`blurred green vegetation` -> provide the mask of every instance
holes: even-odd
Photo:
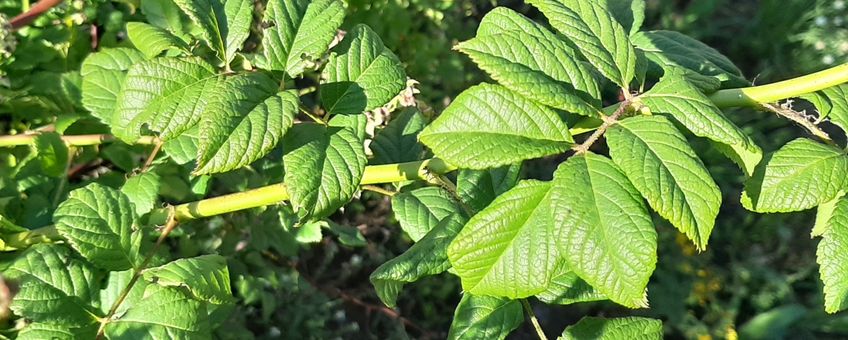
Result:
[[[338,226],[316,225],[303,231],[279,230],[285,207],[269,207],[260,214],[241,214],[191,223],[171,246],[181,257],[213,252],[228,256],[238,305],[216,336],[227,339],[264,338],[349,338],[365,339],[445,337],[461,292],[458,280],[446,274],[406,286],[394,311],[381,306],[367,277],[380,264],[402,253],[410,244],[392,217],[388,199],[368,191],[332,218]],[[629,311],[606,302],[561,306],[533,305],[550,336],[587,314],[602,316],[637,314],[662,318],[668,338],[705,339],[755,339],[848,338],[848,314],[824,315],[814,241],[809,235],[814,213],[759,215],[744,210],[739,203],[743,177],[740,171],[703,140],[691,140],[723,190],[724,202],[708,250],[700,254],[670,225],[658,218],[660,243],[658,267],[649,287],[650,310]],[[848,4],[842,0],[648,0],[646,29],[679,30],[717,48],[737,64],[756,84],[769,83],[848,61]],[[92,33],[96,31],[100,47],[124,44],[123,23],[140,18],[139,1],[96,1],[68,1],[17,34],[16,57],[0,60],[7,73],[0,75],[0,131],[7,135],[50,123],[56,114],[76,123],[71,126],[91,132],[95,123],[80,123],[72,112],[79,112],[79,63],[92,49]],[[507,6],[538,19],[540,14],[517,0],[349,0],[345,28],[361,22],[370,25],[406,65],[409,76],[418,81],[419,100],[439,112],[462,90],[487,78],[467,57],[452,50],[455,43],[472,37],[482,16],[496,6]],[[204,194],[211,196],[280,181],[279,155],[214,179],[193,179],[177,167],[163,176],[163,196],[174,202],[184,202]],[[771,114],[738,109],[728,114],[768,152],[805,132]],[[134,158],[124,161],[120,157],[143,157],[139,151],[125,145],[115,143],[103,162],[114,171],[98,181],[122,181],[123,172],[131,171]],[[49,223],[49,216],[35,214],[35,206],[12,207],[31,227]],[[10,17],[21,11],[21,1],[0,0],[0,12]],[[551,172],[554,162],[532,162],[524,169],[530,175]],[[368,242],[342,242],[334,236],[342,230],[363,236]],[[535,337],[528,323],[511,335],[516,339]],[[96,150],[88,150],[80,157],[96,157]],[[175,195],[193,191],[195,196]]]

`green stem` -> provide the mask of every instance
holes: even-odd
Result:
[[[760,86],[721,90],[710,95],[710,99],[720,108],[752,106],[758,106],[762,104],[771,103],[786,99],[821,90],[848,82],[848,63],[818,72],[788,80]]]
[[[769,85],[719,91],[709,96],[716,105],[723,108],[738,106],[753,106],[758,107],[764,104],[794,97],[848,82],[848,63],[820,72]],[[183,204],[175,206],[175,218],[180,221],[184,221],[223,214],[241,210],[274,204],[287,200],[289,196],[284,183],[279,183],[247,191]],[[373,166],[367,166],[360,185],[400,182],[400,181],[430,178],[431,173],[444,174],[453,171],[457,168],[437,158],[422,161]],[[24,248],[32,244],[49,241],[59,237],[52,225],[40,229],[11,235],[5,240],[9,248]],[[114,137],[107,135],[80,135],[76,136],[63,136],[63,140],[70,146],[93,145],[113,141]],[[0,147],[31,144],[36,135],[30,134],[0,136]],[[604,122],[596,118],[587,118],[574,125],[571,131],[573,135],[596,130]],[[149,222],[159,224],[166,223],[167,209],[160,209],[152,212]],[[154,137],[143,137],[136,144],[154,144],[158,140]],[[603,109],[606,114],[614,112],[621,105],[617,104]]]
[[[526,299],[520,299],[521,303],[528,315],[540,340],[548,340],[533,310],[529,303]]]
[[[114,136],[106,134],[92,134],[88,135],[67,135],[61,137],[65,144],[72,147],[75,146],[84,146],[97,145],[111,142],[116,140]],[[31,144],[38,134],[21,134],[17,135],[0,136],[0,147],[11,147]],[[155,144],[159,139],[149,136],[139,138],[134,144]]]
[[[184,221],[219,215],[242,210],[276,204],[289,199],[289,194],[284,183],[279,183],[250,190],[178,205],[174,207],[175,218],[180,221]],[[427,160],[395,164],[366,166],[360,185],[366,185],[388,183],[420,179],[427,179],[431,173],[442,174],[454,171],[456,167],[446,163],[440,159],[435,158]],[[167,216],[167,209],[160,209],[153,212],[148,223],[153,224],[162,224]]]

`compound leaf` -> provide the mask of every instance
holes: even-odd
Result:
[[[521,325],[524,319],[521,305],[519,301],[502,298],[465,293],[457,307],[454,316],[447,338],[451,340],[462,339],[491,339],[502,340],[510,333]]]
[[[320,87],[320,96],[322,104],[330,114],[354,114],[372,110],[386,104],[403,90],[406,84],[406,75],[399,60],[383,43],[379,36],[366,25],[357,25],[347,35],[339,46],[335,48],[322,72],[322,83]]]
[[[636,55],[628,37],[628,33],[611,15],[606,9],[596,2],[579,0],[530,0],[529,3],[539,9],[548,19],[551,25],[568,38],[593,66],[603,75],[624,89],[628,89],[630,81],[635,77]]]
[[[720,149],[740,166],[746,174],[750,176],[762,158],[762,151],[749,136],[743,133],[741,129],[725,117],[721,111],[701,92],[680,75],[671,73],[663,77],[659,83],[639,98],[655,114],[665,115],[677,121],[697,136],[706,138],[726,146]]]
[[[566,340],[588,339],[609,340],[622,339],[645,340],[655,340],[663,338],[662,322],[659,320],[640,317],[636,317],[614,318],[608,319],[596,317],[584,317],[575,324],[567,327],[559,339]]]
[[[220,83],[216,98],[210,102],[200,122],[200,143],[195,174],[205,174],[230,171],[246,165],[264,156],[274,148],[292,125],[299,106],[299,99],[295,90],[290,90],[278,93],[278,84],[269,76],[260,72],[255,72],[231,77]]]
[[[59,234],[69,242],[73,248],[85,258],[97,266],[109,270],[123,270],[132,268],[138,255],[137,245],[133,244],[131,235],[136,219],[135,208],[127,197],[119,191],[96,183],[92,183],[84,187],[71,191],[67,200],[61,203],[54,213],[53,220]]]
[[[691,148],[683,135],[664,116],[642,116],[625,119],[613,126],[606,134],[611,158],[627,176],[630,181],[655,210],[691,239],[700,251],[705,249],[721,204],[721,192],[702,162]]]
[[[560,165],[554,176],[551,199],[556,220],[554,238],[558,240],[559,253],[565,258],[570,268],[594,288],[615,302],[633,308],[647,306],[646,286],[656,264],[657,235],[653,227],[651,218],[637,190],[610,159],[591,153],[572,157]]]
[[[470,88],[462,93],[446,108],[444,112],[419,135],[420,140],[442,159],[461,168],[482,169],[511,164],[524,160],[560,153],[568,150],[572,143],[568,128],[555,112],[499,85],[482,84]]]
[[[401,227],[414,242],[418,241],[434,228],[444,219],[453,214],[461,212],[461,208],[448,192],[440,187],[425,187],[410,191],[402,192],[397,194],[392,197],[392,209]]]
[[[310,217],[316,220],[327,216],[349,201],[358,188],[367,162],[363,144],[351,129],[334,127],[326,127],[314,124],[299,124],[292,128],[285,138],[285,148],[287,152],[283,157],[285,168],[284,180],[287,185],[293,207],[301,218]]]
[[[817,261],[820,265],[820,276],[824,284],[825,310],[829,313],[835,313],[848,307],[848,253],[844,252],[848,244],[848,199],[843,198],[838,201],[831,217],[828,222],[817,249]]]
[[[558,255],[555,242],[553,211],[550,198],[552,192],[550,183],[530,180],[520,182],[513,188],[497,198],[486,208],[472,217],[448,248],[448,255],[457,275],[461,278],[463,289],[473,294],[505,297],[515,299],[531,296],[544,290],[551,278]]]
[[[320,0],[315,1],[295,0],[291,1],[269,1],[262,21],[273,25],[264,30],[262,41],[263,53],[258,63],[263,69],[285,71],[292,77],[296,77],[315,64],[326,51],[336,35],[337,29],[341,26],[344,16],[344,6],[342,2],[337,0]]]
[[[82,83],[82,104],[94,116],[107,124],[111,122],[119,94],[123,86],[127,70],[137,62],[144,60],[145,56],[140,51],[129,48],[105,48],[98,52],[92,53],[86,58],[81,67]]]
[[[118,102],[111,123],[112,131],[116,136],[129,143],[133,142],[141,136],[141,130],[145,125],[151,130],[158,132],[161,139],[166,141],[178,136],[198,123],[207,105],[208,98],[214,95],[218,81],[218,76],[212,66],[198,58],[175,58],[161,57],[137,63],[128,70],[123,88],[118,97]]]
[[[848,180],[848,159],[842,150],[803,138],[799,138],[789,142],[763,162],[752,177],[746,182],[742,203],[747,209],[758,212],[789,212],[806,210],[835,199],[843,191]]]
[[[404,284],[414,282],[426,276],[435,275],[443,272],[452,266],[448,260],[447,251],[448,246],[462,228],[465,222],[465,218],[455,213],[445,218],[434,228],[405,252],[399,256],[384,263],[371,274],[370,279],[381,301],[389,307],[395,307],[398,295]]]
[[[186,287],[196,299],[207,301],[217,304],[227,303],[233,301],[230,285],[230,277],[225,257],[218,255],[204,255],[191,258],[179,259],[158,267],[146,269],[143,274],[144,279],[159,285],[167,287]]]

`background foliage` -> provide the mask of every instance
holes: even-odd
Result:
[[[344,210],[331,216],[333,223],[313,224],[297,229],[285,228],[288,211],[265,210],[244,212],[184,224],[169,247],[176,256],[187,257],[216,253],[226,257],[237,303],[234,312],[214,334],[221,338],[366,338],[445,337],[459,299],[460,282],[449,274],[427,278],[403,289],[395,311],[382,306],[368,278],[376,267],[404,252],[411,244],[392,217],[389,198],[366,191]],[[708,251],[700,253],[668,223],[659,218],[659,263],[649,285],[651,308],[634,313],[662,319],[667,336],[685,338],[772,338],[848,337],[848,319],[845,314],[825,315],[813,249],[817,243],[808,236],[815,215],[808,213],[761,215],[746,212],[735,197],[725,197]],[[842,0],[706,0],[692,1],[648,0],[646,27],[678,30],[712,45],[736,62],[746,76],[762,84],[848,61],[848,10]],[[149,17],[140,1],[68,1],[16,34],[15,55],[0,62],[5,73],[0,84],[0,132],[6,136],[51,123],[65,131],[106,131],[97,121],[81,118],[79,65],[92,48],[120,46],[126,40],[125,23]],[[535,19],[541,15],[519,1],[424,0],[350,1],[343,28],[349,30],[359,23],[369,24],[405,65],[408,75],[419,82],[417,99],[439,112],[462,90],[485,79],[485,75],[452,46],[471,37],[483,15],[496,6],[508,6]],[[13,171],[28,149],[0,150],[0,211],[22,224],[34,227],[50,224],[57,180],[33,172]],[[203,176],[191,179],[180,166],[161,164],[159,193],[167,204],[233,192],[282,181],[272,161],[261,160],[253,166],[211,178]],[[73,188],[91,180],[117,187],[144,159],[147,149],[115,142],[98,151],[93,146],[81,149],[67,185]],[[773,151],[802,132],[797,126],[767,114],[743,110],[730,115],[764,150]],[[603,316],[633,315],[630,311],[606,301],[562,307],[535,305],[544,329],[559,330],[588,314]],[[724,193],[735,193],[742,185],[742,174],[710,148],[703,144],[697,150]],[[531,162],[522,170],[531,178],[552,172],[556,159]],[[10,17],[21,11],[21,1],[1,0],[0,11]],[[510,337],[534,337],[528,322]],[[26,190],[27,200],[12,200]],[[259,43],[253,33],[247,43]]]

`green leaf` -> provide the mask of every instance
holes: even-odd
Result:
[[[584,155],[572,157],[560,165],[554,176],[551,199],[557,227],[554,237],[558,242],[559,251],[566,259],[571,269],[594,288],[617,303],[630,307],[647,307],[646,286],[656,264],[657,235],[653,227],[651,218],[637,190],[611,160],[595,154],[588,153]]]
[[[143,53],[148,58],[152,58],[158,56],[164,51],[171,49],[187,50],[188,49],[184,42],[166,30],[152,25],[140,22],[128,22],[126,28],[128,37],[134,46]]]
[[[456,309],[448,335],[448,339],[452,340],[461,339],[493,339],[502,340],[511,332],[520,326],[524,319],[521,305],[518,301],[501,298],[465,293]]]
[[[448,248],[448,255],[457,275],[461,278],[463,289],[473,294],[505,297],[515,299],[534,295],[544,290],[551,279],[558,255],[554,233],[555,225],[550,197],[553,194],[550,183],[531,180],[521,182],[513,188],[497,198],[485,209],[473,216]]]
[[[608,298],[596,290],[583,280],[564,263],[560,263],[554,274],[548,287],[543,291],[536,295],[539,300],[548,304],[553,304],[566,305],[581,302],[586,302],[604,300]]]
[[[147,0],[140,2],[140,8],[147,22],[158,27],[165,29],[173,34],[178,36],[185,42],[188,28],[182,17],[180,8],[175,4],[174,0]]]
[[[608,130],[606,135],[611,157],[651,206],[655,210],[693,241],[699,250],[705,250],[721,204],[721,192],[702,162],[691,148],[686,139],[664,116],[640,116],[623,120]]]
[[[497,197],[510,189],[516,185],[520,179],[521,167],[521,163],[517,163],[486,170],[480,170],[460,169],[457,176],[457,194],[460,199],[474,211],[479,211],[483,209]]]
[[[197,164],[194,174],[205,174],[230,171],[247,165],[264,156],[274,148],[292,125],[298,109],[299,100],[295,89],[277,93],[279,85],[265,73],[255,72],[230,77],[220,84],[215,98],[209,104],[200,122],[201,134]]]
[[[108,339],[207,339],[211,337],[206,308],[205,304],[189,297],[176,289],[163,287],[151,284],[147,286],[142,294],[137,294],[134,299],[128,299],[124,302],[130,306],[119,318],[113,319],[105,325],[105,334]]]
[[[566,125],[554,111],[524,98],[518,94],[498,85],[482,84],[470,88],[462,93],[446,108],[444,112],[419,135],[419,139],[439,157],[450,163],[462,168],[483,169],[516,163],[523,160],[546,156],[564,152],[570,148],[572,140]]]
[[[3,275],[20,281],[19,292],[15,295],[10,308],[16,314],[32,321],[63,325],[73,329],[96,323],[95,315],[90,304],[98,289],[98,279],[95,270],[87,263],[73,256],[67,247],[59,245],[40,244],[32,246],[21,255]]]
[[[127,196],[119,191],[96,183],[92,183],[82,188],[71,191],[67,200],[61,203],[54,213],[53,220],[59,234],[69,242],[73,248],[88,260],[97,266],[109,270],[123,270],[132,268],[138,254],[138,250],[131,240],[131,235],[136,219],[135,209]]]
[[[843,129],[843,131],[848,131],[848,85],[841,85],[828,88],[818,93],[825,97],[823,99],[818,101],[816,106],[820,111],[824,109],[824,112],[820,112],[820,117],[825,117],[831,122]],[[828,103],[830,107],[829,109],[824,103],[824,102]]]
[[[828,221],[827,225],[817,249],[817,261],[820,265],[820,271],[821,279],[824,283],[825,309],[827,313],[835,313],[848,307],[848,255],[845,251],[848,247],[848,199],[842,198],[837,202],[832,216]]]
[[[166,141],[163,145],[163,149],[173,160],[179,164],[185,164],[196,160],[198,153],[198,147],[201,134],[199,125],[195,125],[194,127],[187,130],[175,138]]]
[[[762,151],[749,136],[745,135],[742,130],[725,117],[721,111],[707,97],[684,78],[678,74],[669,74],[649,91],[639,97],[640,101],[651,109],[651,113],[664,115],[674,119],[685,127],[696,136],[703,137],[726,146],[719,149],[738,164],[749,177],[753,173],[756,166],[762,159]]]
[[[69,151],[67,146],[64,142],[59,134],[54,132],[42,132],[36,136],[33,142],[37,156],[41,164],[41,168],[46,175],[53,177],[62,177],[66,176],[66,170],[69,160]]]
[[[632,38],[632,43],[639,49],[645,52],[646,56],[667,73],[675,68],[682,68],[707,77],[713,77],[730,86],[748,86],[749,84],[740,71],[730,60],[719,52],[703,43],[678,32],[661,30],[635,33]]]
[[[539,9],[548,19],[551,25],[571,41],[590,63],[596,67],[600,73],[627,91],[630,81],[635,77],[635,69],[636,57],[635,52],[628,38],[628,34],[606,9],[597,3],[583,0],[530,0],[529,3]]]
[[[523,16],[505,8],[498,8],[489,13],[482,21],[476,38],[459,44],[455,48],[469,55],[476,64],[500,83],[540,103],[564,110],[589,116],[599,116],[596,107],[600,106],[598,85],[591,71],[575,58],[577,53],[554,34]]]
[[[838,202],[845,196],[846,192],[839,192],[838,197],[830,201],[822,203],[817,207],[817,211],[814,226],[811,232],[811,237],[822,236],[827,229],[830,221],[836,208]]]
[[[799,138],[788,143],[772,155],[764,160],[753,176],[746,182],[742,202],[747,209],[757,212],[789,212],[806,210],[835,199],[848,183],[848,159],[842,150],[803,138]]]
[[[344,19],[344,6],[342,2],[337,0],[319,0],[315,1],[297,0],[289,1],[273,1],[269,2],[262,21],[273,25],[264,30],[262,41],[263,53],[257,64],[262,68],[268,70],[286,71],[291,77],[296,77],[314,65],[328,49]]]
[[[383,43],[379,36],[366,25],[356,25],[346,36],[339,46],[335,48],[322,72],[322,83],[320,87],[320,99],[329,114],[354,114],[372,110],[386,104],[403,90],[406,85],[406,75],[399,60]]]
[[[459,214],[452,214],[444,219],[434,228],[405,252],[399,256],[384,263],[371,274],[370,279],[381,301],[389,307],[395,307],[398,295],[405,284],[417,281],[423,277],[442,273],[452,265],[448,262],[447,247],[463,227],[466,219]]]
[[[173,0],[183,12],[195,23],[199,26],[202,38],[207,41],[210,47],[217,52],[219,57],[225,64],[229,64],[248,36],[252,22],[253,2],[249,0]]]
[[[212,66],[198,58],[173,58],[161,57],[137,63],[130,68],[126,76],[124,86],[118,97],[118,101],[110,126],[117,137],[129,143],[136,141],[141,135],[141,129],[146,125],[150,130],[158,132],[161,139],[167,141],[178,136],[198,123],[207,106],[208,98],[217,94],[218,75]]]
[[[301,218],[308,217],[318,219],[328,216],[349,201],[358,188],[367,162],[363,145],[352,130],[338,127],[326,127],[314,124],[298,124],[285,137],[284,148],[287,152],[283,157],[285,168],[284,180],[291,198],[291,202],[295,210]]]
[[[86,58],[81,67],[82,83],[82,104],[95,117],[106,123],[111,122],[119,93],[123,86],[126,72],[131,66],[140,61],[144,60],[144,55],[138,50],[127,48],[105,48],[98,52],[92,53]]]
[[[179,259],[158,267],[146,269],[143,274],[144,279],[164,287],[186,287],[197,300],[208,301],[217,304],[228,303],[233,301],[230,285],[230,278],[226,258],[218,255],[204,255],[192,258]]]
[[[645,11],[646,5],[645,0],[600,0],[600,5],[608,11],[624,29],[631,36],[637,33],[643,24],[645,17]]]
[[[138,175],[128,178],[120,190],[132,203],[138,216],[142,216],[153,209],[157,200],[160,184],[160,176],[154,172],[145,172]]]
[[[245,41],[250,34],[253,19],[254,1],[250,0],[219,0],[224,2],[224,11],[226,19],[226,32],[224,35],[226,38],[226,56],[225,63],[228,64],[232,61],[237,51],[241,50]]]
[[[401,227],[414,242],[418,241],[431,230],[437,226],[443,219],[453,214],[461,212],[461,208],[448,192],[440,187],[425,187],[410,191],[402,192],[393,196],[391,201],[392,205],[392,209]]]
[[[68,340],[90,338],[96,338],[97,325],[92,323],[89,327],[77,328],[72,328],[66,325],[61,325],[49,323],[30,323],[17,334],[16,340],[41,340],[45,339],[60,340]]]
[[[378,132],[370,144],[370,148],[373,152],[374,156],[370,162],[376,165],[409,162],[421,159],[423,152],[423,146],[418,143],[418,134],[425,128],[427,123],[426,119],[417,108],[410,107],[393,114],[391,119],[387,126]]]
[[[595,317],[584,317],[577,323],[566,328],[560,338],[564,340],[579,339],[587,339],[610,340],[624,339],[641,340],[662,339],[663,335],[662,322],[659,320],[639,317],[612,318],[608,319]]]

